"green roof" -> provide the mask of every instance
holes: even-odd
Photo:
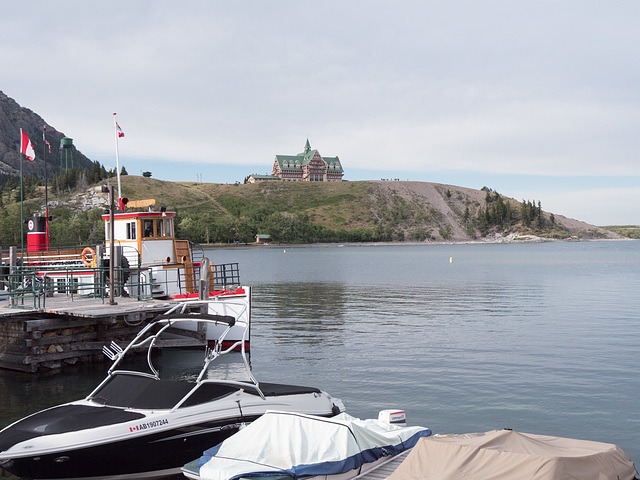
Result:
[[[250,176],[254,178],[255,179],[280,179],[279,177],[272,175],[265,175],[251,174]]]
[[[301,169],[304,166],[308,164],[317,151],[317,149],[311,149],[308,138],[305,145],[304,152],[293,155],[276,155],[276,161],[278,162],[279,166],[282,171],[293,171]],[[328,170],[333,171],[343,172],[341,163],[338,157],[321,157],[323,161],[327,164]],[[287,167],[283,167],[286,160]],[[334,168],[331,167],[333,163]]]

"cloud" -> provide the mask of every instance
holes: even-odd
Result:
[[[298,153],[307,136],[323,155],[338,155],[348,168],[385,172],[400,165],[403,172],[447,172],[562,176],[640,176],[637,159],[640,103],[637,87],[640,68],[634,61],[640,34],[636,24],[640,3],[627,0],[612,6],[593,1],[452,2],[418,1],[387,2],[373,1],[302,3],[293,1],[226,3],[197,0],[184,5],[166,1],[89,4],[75,0],[64,0],[42,4],[7,4],[0,19],[0,60],[4,65],[2,90],[72,138],[89,158],[107,158],[113,148],[112,113],[116,111],[127,136],[121,148],[131,157],[172,163],[177,158],[201,165],[270,165],[276,153]]]

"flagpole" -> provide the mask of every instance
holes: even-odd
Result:
[[[20,128],[20,148],[19,152],[20,162],[20,226],[21,248],[21,259],[25,258],[24,257],[24,243],[23,226],[24,222],[23,215],[23,153],[22,155],[23,147],[23,137],[22,128]]]
[[[121,193],[120,172],[119,163],[118,140],[118,132],[116,118],[116,113],[113,113],[114,125],[115,144],[116,158],[116,171],[117,175],[118,195],[118,202],[122,198]]]
[[[46,124],[43,127],[43,158],[45,169],[45,224],[46,246],[46,251],[49,251],[49,229],[48,200],[48,183],[47,168],[46,153],[47,143],[45,134],[46,130]]]

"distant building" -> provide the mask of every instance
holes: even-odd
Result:
[[[268,181],[281,181],[281,178],[276,176],[270,175],[262,175],[252,174],[247,177],[247,183],[254,183]]]
[[[247,179],[247,183],[252,183],[268,181],[305,181],[316,182],[341,181],[344,173],[339,157],[322,157],[317,149],[312,150],[307,139],[303,152],[296,155],[276,155],[271,175],[250,175]]]
[[[283,180],[288,181],[341,181],[344,174],[341,163],[338,157],[322,157],[317,149],[312,150],[308,138],[303,152],[294,156],[290,155],[276,155],[273,166],[272,175],[279,177]]]
[[[257,234],[256,237],[256,243],[263,243],[267,244],[271,242],[271,236],[267,234]]]

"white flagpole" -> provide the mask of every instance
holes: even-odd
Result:
[[[116,119],[116,113],[113,113],[114,125],[115,142],[116,160],[117,186],[118,184],[118,201],[121,197],[121,191],[120,174],[119,161],[118,140],[118,136],[119,138]]]

